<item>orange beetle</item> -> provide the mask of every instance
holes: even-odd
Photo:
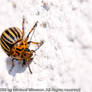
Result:
[[[8,71],[11,72],[15,64],[14,65],[14,60],[16,60],[23,61],[23,65],[28,65],[30,73],[32,73],[32,72],[29,66],[29,63],[32,62],[33,58],[32,55],[33,57],[33,53],[35,53],[35,52],[44,42],[43,41],[39,42],[28,41],[29,36],[31,32],[35,32],[33,31],[37,25],[38,22],[38,20],[29,32],[26,38],[24,40],[24,33],[25,35],[24,26],[25,19],[23,17],[22,28],[22,32],[19,28],[15,27],[12,27],[5,30],[2,34],[0,40],[1,46],[7,55],[11,58],[12,58],[12,66],[10,70]],[[36,44],[38,47],[36,50],[31,50],[29,49],[30,43]]]

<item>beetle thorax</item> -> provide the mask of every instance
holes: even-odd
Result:
[[[20,42],[16,43],[12,49],[12,57],[19,60],[28,59],[32,57],[33,53],[32,54],[28,48],[29,48],[29,45],[27,44],[23,41]]]

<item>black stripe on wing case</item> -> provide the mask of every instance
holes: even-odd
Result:
[[[17,34],[15,32],[12,28],[9,28],[16,37],[17,39]]]
[[[1,35],[7,40],[12,43],[13,42],[9,39],[3,34]]]
[[[20,35],[17,29],[14,27],[14,29],[17,33],[19,38],[20,38]]]
[[[14,37],[7,31],[9,30],[4,31],[14,40]]]

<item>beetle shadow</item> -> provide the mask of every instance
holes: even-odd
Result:
[[[10,70],[12,66],[12,62],[10,58],[8,57],[6,60],[6,66],[9,74],[13,76],[17,75],[15,74],[17,73],[21,73],[25,71],[27,69],[25,68],[29,68],[25,65],[26,66],[22,66],[22,63],[24,62],[19,62],[18,60],[14,60],[14,63],[15,65],[10,74],[9,71]]]

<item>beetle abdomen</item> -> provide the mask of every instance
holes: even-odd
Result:
[[[1,45],[5,52],[9,55],[11,50],[11,49],[16,42],[22,39],[22,33],[20,29],[16,27],[11,27],[13,28],[9,28],[2,33],[1,38]]]

